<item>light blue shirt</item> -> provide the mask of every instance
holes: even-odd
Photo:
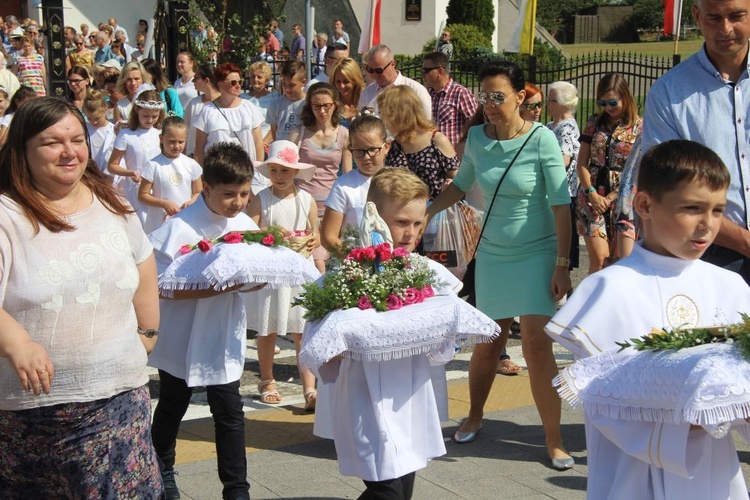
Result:
[[[750,194],[750,75],[746,67],[736,84],[724,79],[707,57],[704,45],[701,50],[665,74],[652,86],[646,101],[643,125],[642,152],[659,143],[674,139],[684,139],[696,141],[714,150],[725,163],[731,175],[725,215],[730,221],[750,230],[747,214],[748,202]]]

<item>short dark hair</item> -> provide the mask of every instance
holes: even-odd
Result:
[[[449,64],[449,60],[447,55],[441,52],[432,52],[427,54],[423,58],[424,60],[428,60],[433,62],[437,66],[444,67],[442,68],[447,68]]]
[[[505,76],[509,80],[514,91],[519,92],[525,89],[525,78],[523,70],[517,64],[507,61],[496,61],[494,62],[490,62],[481,68],[479,75],[480,82],[486,78],[498,76]]]
[[[346,44],[345,44],[338,42],[328,44],[327,51],[338,50],[343,51],[347,51],[349,50]]]
[[[305,77],[305,65],[300,61],[294,60],[283,62],[280,71],[280,75],[283,77],[289,77],[293,78],[298,76]]]
[[[203,164],[203,182],[212,186],[220,184],[227,184],[242,185],[252,180],[254,174],[253,163],[246,151],[239,145],[235,143],[219,142],[210,147],[206,153]]]
[[[703,145],[693,141],[685,140],[670,140],[652,147],[643,156],[640,163],[637,185],[637,190],[648,194],[659,200],[666,194],[679,188],[680,184],[684,182],[698,182],[706,186],[713,191],[727,189],[730,182],[730,173],[721,159],[715,152]]]

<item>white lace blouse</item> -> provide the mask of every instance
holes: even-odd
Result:
[[[147,354],[137,334],[137,322],[132,300],[139,283],[138,265],[153,252],[136,216],[118,216],[108,211],[96,197],[88,208],[68,219],[77,230],[52,233],[42,226],[37,234],[19,206],[7,196],[0,196],[0,305],[24,327],[33,340],[45,347],[56,369],[50,394],[37,396],[22,390],[19,380],[7,359],[0,360],[0,410],[19,410],[72,402],[86,402],[107,398],[145,384],[148,379],[146,371]]]

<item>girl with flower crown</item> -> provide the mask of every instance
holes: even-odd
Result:
[[[298,146],[291,141],[281,140],[271,143],[267,162],[256,163],[256,170],[271,180],[271,186],[260,191],[248,206],[248,214],[260,228],[272,225],[280,226],[291,232],[307,232],[310,237],[306,244],[305,253],[309,254],[320,245],[319,237],[315,233],[317,218],[317,207],[312,195],[296,188],[295,180],[309,181],[315,173],[315,165],[300,162]],[[283,287],[273,290],[264,289],[245,298],[249,328],[258,331],[257,346],[261,377],[261,381],[258,385],[261,401],[270,404],[281,403],[281,396],[276,388],[273,376],[273,361],[277,335],[293,334],[296,353],[298,357],[302,334],[305,324],[304,309],[299,306],[292,306],[292,301],[301,291],[300,287]],[[314,410],[316,401],[315,377],[309,370],[300,371],[305,399],[305,410]]]
[[[147,162],[160,153],[160,137],[159,128],[165,117],[164,104],[156,90],[146,88],[137,93],[133,101],[133,108],[128,121],[128,126],[117,135],[109,162],[108,169],[111,174],[123,177],[120,182],[119,187],[135,210],[142,224],[146,227],[147,207],[141,204],[138,199],[139,185],[141,181],[141,172]],[[125,167],[119,164],[124,157]]]

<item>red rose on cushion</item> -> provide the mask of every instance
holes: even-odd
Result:
[[[230,232],[223,237],[223,241],[226,243],[230,244],[239,243],[243,241],[243,237],[241,233],[237,232]]]
[[[270,246],[274,244],[275,243],[275,239],[273,235],[269,234],[268,234],[262,238],[261,242],[263,245]]]
[[[367,296],[361,296],[358,301],[357,305],[359,309],[364,310],[372,308],[372,304],[370,300]]]
[[[205,239],[200,241],[197,245],[200,251],[202,252],[206,252],[210,250],[210,249],[213,245],[209,240],[205,240]]]
[[[427,285],[421,289],[421,293],[424,298],[429,298],[435,296],[435,294],[434,289],[429,285]]]
[[[387,295],[386,302],[387,310],[393,310],[400,309],[404,304],[403,300],[399,296],[394,294]]]
[[[192,247],[189,245],[183,245],[179,250],[181,255],[184,255],[192,251]]]
[[[376,252],[378,258],[383,262],[387,261],[391,259],[391,254],[392,254],[390,245],[386,243],[383,243],[374,248]]]
[[[418,303],[423,302],[422,292],[415,288],[411,287],[404,290],[403,295],[403,299],[404,305],[409,305]]]

